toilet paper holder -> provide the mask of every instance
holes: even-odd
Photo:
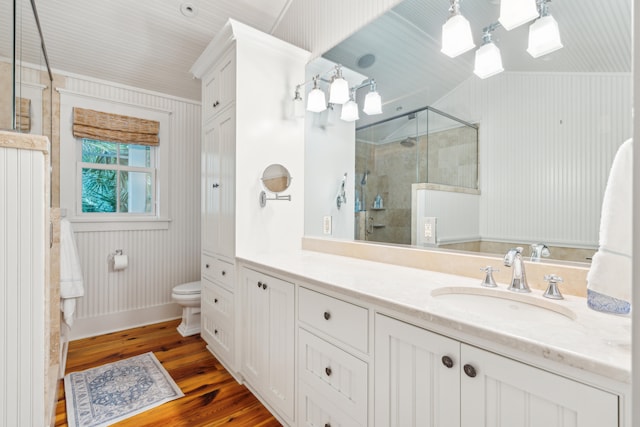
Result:
[[[128,257],[123,254],[123,249],[118,249],[108,255],[108,262],[109,262],[114,271],[122,270],[128,267]]]

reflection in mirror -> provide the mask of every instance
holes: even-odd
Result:
[[[333,118],[340,115],[340,105],[320,116],[307,114],[306,147],[319,159],[321,148],[331,149],[331,162],[357,157],[352,168],[340,167],[355,176],[353,190],[360,197],[361,209],[371,211],[379,192],[387,217],[372,216],[373,234],[385,234],[400,221],[409,221],[401,241],[417,245],[480,251],[504,255],[507,247],[524,246],[524,255],[530,257],[535,249],[531,245],[547,245],[550,259],[587,262],[597,248],[601,206],[608,173],[617,148],[631,136],[631,0],[613,0],[603,9],[597,0],[566,0],[552,3],[552,12],[561,32],[563,48],[535,59],[526,51],[529,23],[509,31],[498,27],[491,37],[500,48],[505,72],[482,80],[473,74],[475,50],[471,50],[453,59],[441,53],[441,27],[448,17],[447,4],[437,0],[405,0],[324,54],[322,58],[340,64],[346,69],[375,79],[384,102],[382,116],[360,115],[348,139],[343,125]],[[419,176],[416,158],[421,157],[428,172],[432,164],[426,152],[418,157],[422,130],[388,140],[388,150],[400,153],[394,159],[397,170],[385,170],[387,183],[378,173],[383,156],[365,152],[355,140],[367,140],[355,129],[428,106],[478,126],[478,173],[476,194],[433,189],[428,176]],[[476,46],[481,46],[482,28],[497,20],[500,2],[481,1],[464,3],[464,16],[470,21]],[[310,208],[329,204],[308,199],[305,203],[305,234],[322,237],[321,216],[343,214]],[[335,182],[328,170],[323,176],[323,166],[311,166],[305,182]],[[411,201],[411,214],[390,215],[396,193]],[[388,177],[404,175],[410,172],[416,179],[400,190],[391,189]],[[331,237],[351,239],[362,235],[357,222],[342,234]],[[436,243],[425,242],[428,227]],[[358,164],[369,155],[369,164]],[[401,160],[409,155],[415,163]],[[340,216],[335,221],[349,222]]]
[[[265,169],[262,176],[262,183],[268,190],[274,193],[280,193],[288,189],[291,179],[289,172],[283,165],[277,164],[272,164]]]

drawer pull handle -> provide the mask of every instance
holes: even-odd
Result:
[[[330,312],[326,311],[325,311],[323,315],[325,320],[329,320],[331,317],[331,316]]]
[[[262,282],[260,281],[259,280],[257,284],[258,288],[261,288],[262,286]]]
[[[226,275],[226,271],[223,270],[221,273],[223,277],[224,276]]]
[[[218,330],[216,328],[214,331],[215,336],[216,335],[218,334]]]
[[[213,104],[213,106],[214,108],[218,106],[219,105],[219,101],[215,101]]]
[[[330,423],[326,423],[325,422],[324,427],[331,427],[331,424]]]
[[[445,356],[442,357],[442,364],[448,368],[452,368],[454,365],[454,363],[451,357],[445,355]]]
[[[208,269],[210,268],[210,264],[205,264],[205,268]]]
[[[216,304],[218,303],[218,299],[216,297],[214,300],[215,305]]]
[[[267,288],[267,283],[263,283],[262,286],[263,290],[266,290]]]
[[[332,371],[331,367],[326,367],[325,369],[325,373],[327,376],[331,376],[332,375]]]
[[[466,375],[472,378],[476,377],[477,373],[475,368],[471,365],[467,364],[465,364],[463,368]]]

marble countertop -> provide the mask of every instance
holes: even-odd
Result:
[[[523,298],[531,303],[549,305],[567,313],[526,310],[527,304],[521,312],[514,303],[514,311],[502,313],[492,309],[493,298],[479,297],[478,309],[474,310],[474,299],[464,298],[458,299],[450,293],[486,292],[480,285],[483,276],[480,270],[477,279],[329,254],[302,250],[296,252],[253,255],[239,260],[291,276],[295,280],[309,283],[366,302],[415,318],[422,325],[433,325],[436,331],[452,331],[456,335],[470,336],[531,355],[550,360],[627,384],[631,383],[631,318],[605,314],[588,309],[585,298],[566,295],[564,300],[554,301],[542,297],[542,291],[534,290],[529,294],[516,294],[506,290],[506,284],[498,283],[499,288],[492,292],[503,293],[505,297]],[[448,295],[434,296],[441,291]]]

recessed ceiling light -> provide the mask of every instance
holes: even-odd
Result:
[[[195,6],[191,3],[190,2],[186,2],[181,4],[180,9],[182,14],[187,17],[192,17],[196,15],[197,13]]]
[[[374,54],[369,53],[362,56],[357,60],[357,64],[359,68],[367,68],[373,65],[376,60],[376,58]]]

